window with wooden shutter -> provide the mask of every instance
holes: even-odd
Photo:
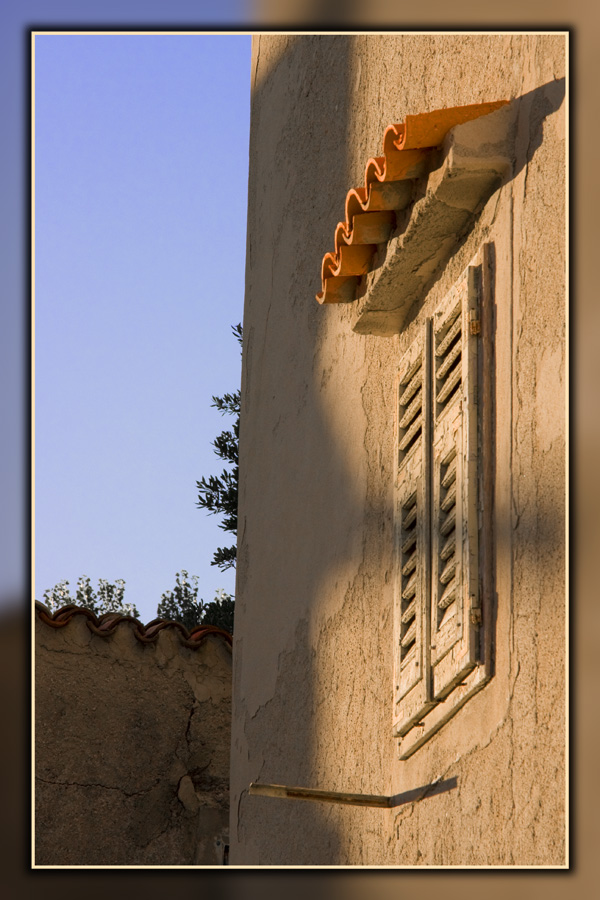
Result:
[[[397,462],[395,492],[395,537],[396,543],[395,610],[394,734],[403,739],[405,759],[434,733],[490,676],[489,667],[483,666],[481,635],[482,617],[479,579],[480,533],[478,500],[482,478],[481,418],[478,403],[478,381],[481,377],[482,361],[480,357],[482,272],[485,266],[471,264],[449,292],[400,361],[397,403]]]

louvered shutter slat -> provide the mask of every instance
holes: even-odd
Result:
[[[412,623],[401,640],[402,647],[406,648],[412,644],[416,637],[416,621],[413,619]]]
[[[442,584],[446,585],[450,581],[454,574],[456,570],[456,559],[452,558],[450,562],[447,563],[439,577]]]
[[[440,531],[442,535],[446,535],[455,527],[456,519],[456,510],[452,509],[444,520],[440,527]]]
[[[419,368],[419,370],[406,387],[400,399],[400,405],[406,407],[413,396],[422,384],[422,372]]]
[[[461,330],[462,325],[460,313],[459,313],[454,323],[450,327],[444,338],[440,342],[435,351],[436,357],[441,357],[445,355],[450,345]],[[453,312],[447,318],[452,319]]]
[[[461,342],[457,340],[457,342],[450,352],[446,355],[445,360],[438,368],[437,373],[437,378],[444,378],[461,353]]]
[[[416,545],[416,533],[414,534],[410,534],[407,539],[403,543],[401,549],[403,554],[408,555],[410,549]]]
[[[447,488],[452,483],[456,480],[457,463],[456,462],[456,454],[454,453],[452,459],[448,464],[447,468],[446,473],[442,481],[442,487]]]
[[[421,417],[419,416],[407,431],[406,433],[400,442],[399,445],[400,450],[405,450],[409,445],[417,434],[421,429],[422,425],[421,421]]]
[[[416,601],[413,600],[409,605],[403,614],[401,618],[402,623],[405,624],[409,623],[414,618],[416,610]]]
[[[416,568],[417,562],[417,554],[415,551],[410,557],[402,569],[402,574],[406,576],[410,574]]]
[[[440,552],[440,556],[442,560],[448,559],[450,555],[455,552],[456,540],[456,536],[454,531],[452,533],[446,542],[443,546]]]
[[[417,583],[416,585],[417,579],[416,574],[413,574],[407,583],[406,586],[402,592],[402,598],[406,600],[409,599],[415,595],[416,591]]]
[[[442,510],[445,512],[453,508],[456,502],[456,486],[454,482],[451,487],[447,490],[446,495],[440,505]],[[443,488],[443,482],[442,485]]]
[[[454,389],[459,383],[461,379],[461,362],[459,362],[449,375],[444,383],[444,385],[437,396],[438,403],[444,403]]]
[[[419,391],[411,402],[400,422],[400,428],[406,428],[414,418],[417,413],[422,409],[422,391]]]
[[[405,531],[409,530],[416,521],[417,513],[417,506],[415,501],[410,507],[408,511],[402,520],[402,526]],[[412,534],[409,539],[409,540],[413,539]],[[416,535],[414,539],[416,541]]]
[[[446,588],[444,592],[438,602],[438,607],[441,609],[446,609],[451,603],[455,601],[457,588],[456,580],[453,580]]]

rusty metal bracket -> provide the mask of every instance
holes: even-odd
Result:
[[[449,791],[457,787],[457,777],[444,780],[439,778],[426,785],[395,795],[381,795],[359,794],[289,786],[273,784],[251,783],[248,790],[249,794],[284,799],[295,799],[349,805],[360,807],[392,808],[405,804],[419,801],[425,798]]]

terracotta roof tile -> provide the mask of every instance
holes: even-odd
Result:
[[[396,210],[405,208],[410,201],[412,193],[411,182],[426,173],[428,159],[433,150],[441,145],[447,133],[454,127],[492,112],[509,102],[502,101],[443,109],[417,115],[407,115],[404,123],[392,125],[386,129],[383,140],[383,156],[369,159],[366,165],[364,187],[353,188],[347,194],[345,206],[345,221],[338,224],[335,233],[334,250],[323,257],[321,272],[322,290],[316,297],[319,303],[349,302],[354,300],[359,278],[369,272],[378,245],[388,241],[396,225]]]
[[[199,625],[189,631],[180,623],[156,618],[145,626],[137,619],[132,616],[110,613],[104,614],[99,618],[88,609],[74,605],[68,605],[53,613],[41,602],[35,601],[35,611],[39,618],[47,625],[53,628],[65,627],[76,616],[84,616],[87,620],[87,626],[93,633],[106,637],[114,633],[123,622],[133,623],[133,632],[137,640],[144,644],[153,643],[157,640],[160,632],[165,629],[175,629],[183,646],[196,650],[207,636],[214,635],[220,638],[231,648],[233,636],[224,630],[210,625]]]

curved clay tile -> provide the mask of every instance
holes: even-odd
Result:
[[[160,631],[164,629],[176,630],[182,645],[196,650],[207,636],[214,635],[220,638],[231,648],[233,636],[226,631],[215,626],[207,625],[197,625],[189,632],[181,623],[159,619],[152,620],[146,627],[133,616],[111,613],[107,613],[98,618],[91,610],[73,605],[68,605],[53,613],[41,602],[35,601],[35,609],[38,617],[47,625],[53,628],[65,627],[73,617],[79,615],[84,616],[87,620],[86,624],[93,633],[105,637],[111,636],[123,622],[133,623],[133,635],[143,644],[154,643],[158,638]]]
[[[366,165],[364,187],[352,188],[347,195],[345,205],[345,221],[339,223],[335,231],[334,250],[323,257],[321,272],[322,290],[316,297],[319,303],[350,302],[354,300],[359,278],[369,272],[377,246],[388,241],[396,225],[395,211],[407,207],[412,195],[411,182],[425,174],[429,157],[433,150],[441,145],[448,131],[456,126],[492,112],[509,102],[504,100],[493,102],[438,110],[418,115],[408,115],[404,123],[389,126],[385,132],[383,142],[383,156],[369,159]]]

